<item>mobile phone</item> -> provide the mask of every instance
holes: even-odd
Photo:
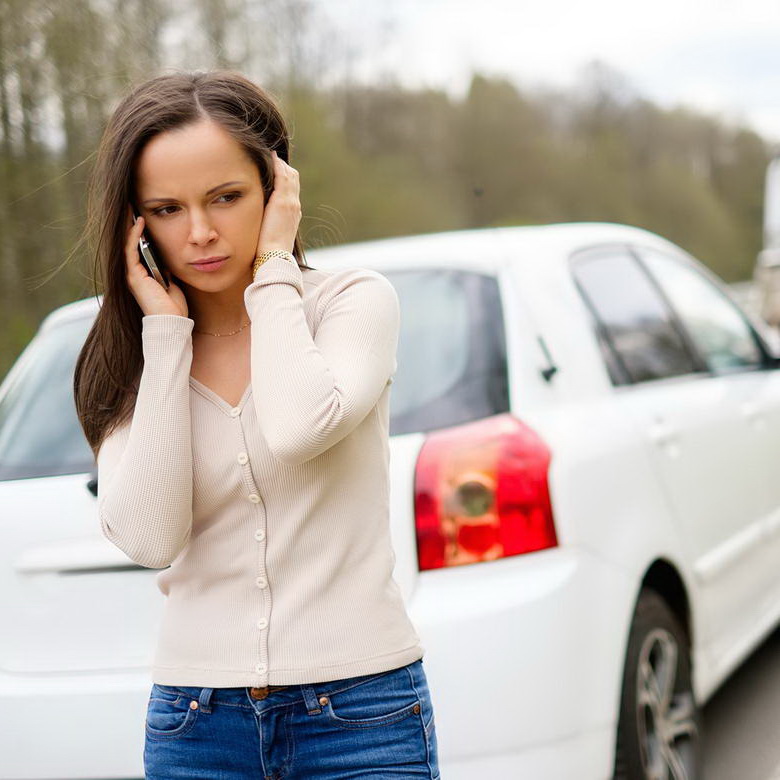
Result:
[[[169,284],[162,272],[163,268],[156,258],[150,241],[143,231],[139,240],[139,253],[140,259],[150,275],[158,281],[167,291]],[[136,222],[139,216],[138,213],[134,210],[133,212]]]

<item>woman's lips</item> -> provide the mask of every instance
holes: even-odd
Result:
[[[227,262],[227,258],[223,257],[212,261],[197,263],[192,263],[192,266],[197,270],[206,272],[215,271],[222,267]]]

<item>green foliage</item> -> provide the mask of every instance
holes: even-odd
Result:
[[[444,229],[450,226],[443,219],[435,196],[436,188],[427,183],[424,171],[417,169],[412,159],[398,152],[376,154],[352,149],[340,124],[338,113],[323,95],[309,91],[298,93],[284,104],[291,121],[293,140],[293,163],[300,172],[302,184],[302,203],[305,217],[302,222],[302,233],[307,246],[319,246],[384,236]]]
[[[730,281],[749,278],[761,243],[763,179],[770,151],[758,134],[682,108],[665,110],[632,93],[620,74],[597,62],[587,67],[582,83],[568,92],[524,91],[508,80],[475,74],[467,94],[460,101],[434,89],[410,90],[390,84],[355,85],[345,77],[324,79],[324,68],[341,57],[337,41],[316,17],[314,0],[198,0],[183,11],[164,0],[0,0],[0,298],[0,373],[2,377],[44,316],[56,306],[93,293],[91,259],[73,251],[83,228],[85,185],[103,123],[121,93],[134,81],[173,68],[236,67],[278,93],[293,128],[293,164],[301,171],[304,239],[310,247],[377,237],[473,227],[583,220],[614,221],[646,227],[680,244]],[[279,46],[265,46],[248,19],[261,20]]]

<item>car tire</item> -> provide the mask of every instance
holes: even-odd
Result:
[[[689,639],[687,633],[664,599],[655,591],[645,588],[640,593],[630,629],[624,669],[616,745],[614,780],[699,780],[701,776],[700,746],[701,742],[701,717],[693,689]]]

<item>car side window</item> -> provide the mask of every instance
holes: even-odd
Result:
[[[689,374],[698,370],[695,358],[667,303],[646,271],[626,247],[610,246],[584,250],[575,254],[571,260],[575,283],[593,316],[602,353],[612,382],[617,385],[631,384]]]
[[[427,431],[468,422],[509,410],[508,377],[503,312],[498,283],[494,276],[479,273],[441,268],[382,271],[395,287],[400,302],[401,322],[397,355],[398,367],[390,395],[390,434],[396,434]]]
[[[38,336],[28,347],[29,352],[18,359],[24,359],[24,367],[4,390],[0,403],[0,480],[9,480],[86,473],[93,467],[94,457],[78,420],[73,395],[73,380],[75,363],[91,324],[90,318],[65,323]]]
[[[648,247],[641,247],[636,250],[655,278],[672,304],[696,347],[713,373],[724,373],[762,367],[765,361],[764,353],[759,346],[753,330],[734,302],[709,279],[691,264],[682,259]]]

